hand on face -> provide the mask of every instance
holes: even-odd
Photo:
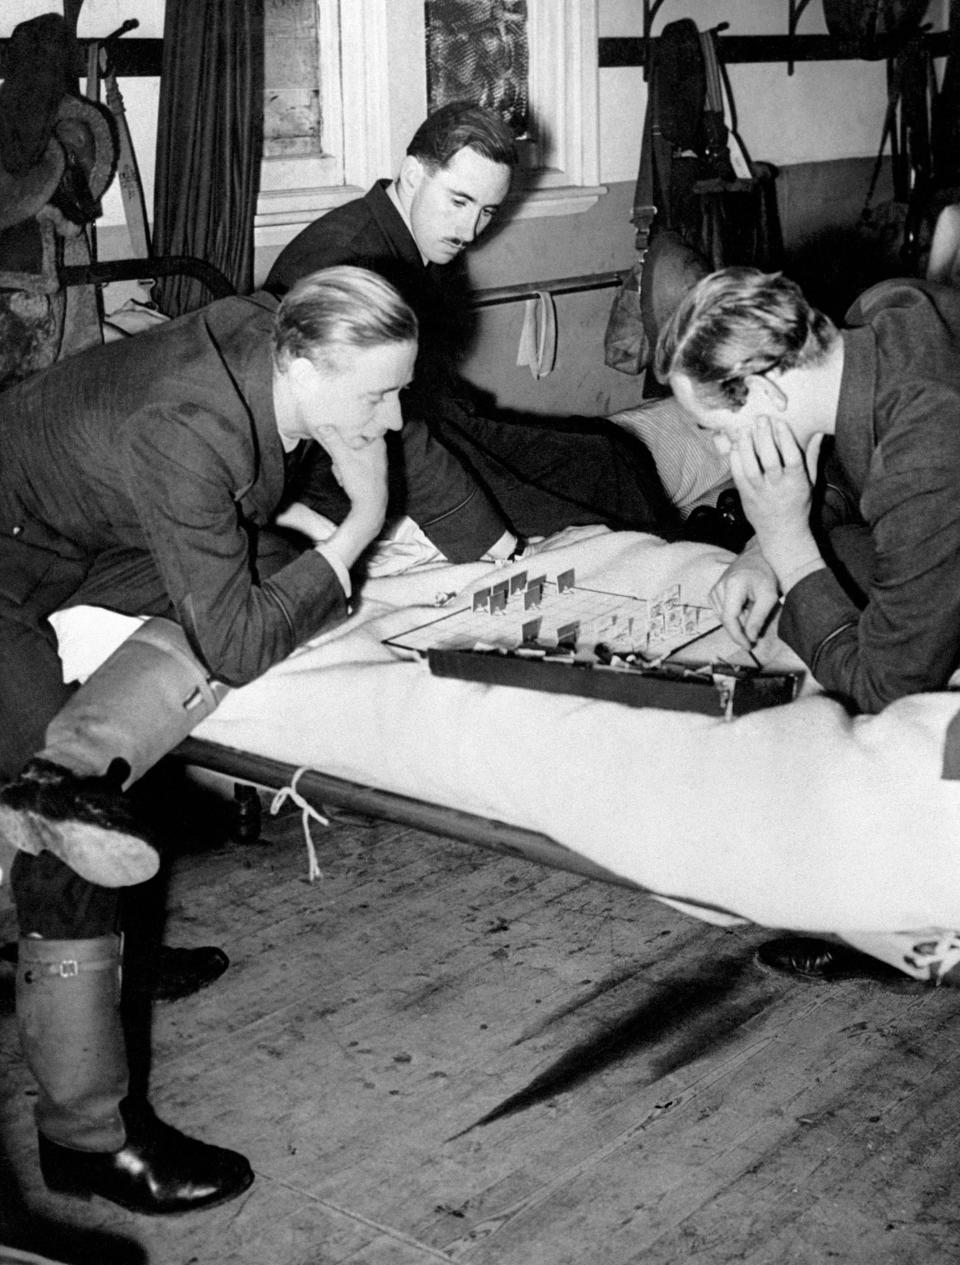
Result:
[[[813,436],[805,454],[788,425],[778,417],[759,416],[752,427],[745,427],[732,438],[730,457],[731,472],[746,515],[754,528],[764,555],[780,577],[816,549],[808,523],[822,435]]]
[[[346,436],[333,427],[317,428],[316,437],[331,457],[333,473],[351,503],[351,511],[376,524],[377,531],[384,520],[387,504],[387,445],[384,437],[366,440],[354,435]]]

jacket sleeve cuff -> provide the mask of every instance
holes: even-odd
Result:
[[[797,582],[786,595],[778,629],[779,637],[797,653],[815,675],[817,661],[822,647],[844,629],[857,626],[861,612],[827,568],[819,568]]]
[[[319,553],[328,563],[334,572],[343,589],[345,597],[349,599],[352,594],[352,587],[349,570],[335,548],[328,543],[324,542],[314,546],[315,552]]]
[[[413,516],[425,534],[450,562],[457,563],[476,561],[491,549],[509,530],[501,514],[477,486],[457,505],[445,513],[428,521]]]

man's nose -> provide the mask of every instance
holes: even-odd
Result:
[[[386,430],[393,431],[401,431],[403,424],[403,419],[401,406],[399,398],[384,403],[381,420]]]
[[[482,211],[478,208],[465,208],[463,212],[459,217],[456,228],[456,234],[459,240],[466,244],[470,243],[480,234]]]

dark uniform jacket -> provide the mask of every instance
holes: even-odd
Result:
[[[82,599],[131,613],[169,614],[182,624],[196,652],[213,676],[235,686],[250,681],[347,610],[343,588],[329,562],[310,548],[267,576],[257,574],[257,538],[285,496],[284,454],[276,425],[272,389],[271,333],[276,301],[265,295],[223,300],[146,333],[66,359],[0,395],[0,608],[28,607],[41,614]],[[497,536],[500,524],[472,512],[473,500],[444,486],[441,470],[417,469],[417,483],[423,489],[422,526],[435,517],[449,523],[471,557],[479,557]]]
[[[960,662],[960,290],[919,282],[888,280],[868,290],[849,311],[844,332],[844,365],[834,441],[839,486],[851,501],[852,519],[868,537],[858,577],[823,568],[804,578],[786,596],[779,633],[805,661],[821,686],[844,697],[856,709],[872,713],[905,694],[942,689]]]

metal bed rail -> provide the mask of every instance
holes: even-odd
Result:
[[[338,778],[313,769],[304,769],[297,778],[297,790],[321,813],[326,805],[393,822],[466,843],[475,844],[493,852],[571,872],[587,878],[643,891],[637,884],[593,862],[547,836],[508,823]],[[224,776],[236,783],[276,792],[289,785],[297,772],[296,767],[274,759],[200,739],[188,738],[166,759]]]

